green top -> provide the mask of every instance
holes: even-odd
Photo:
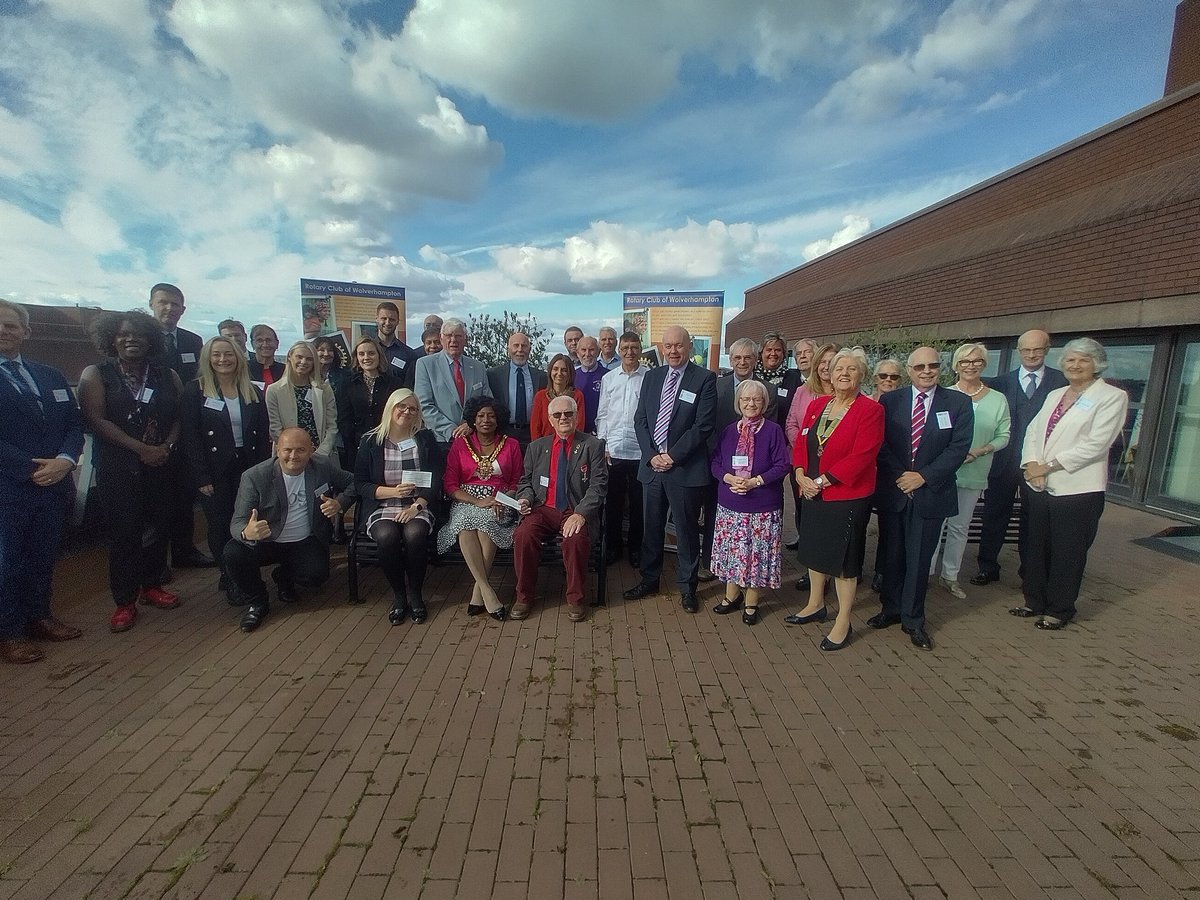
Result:
[[[991,389],[972,399],[974,414],[974,426],[972,450],[988,445],[992,447],[992,452],[981,456],[973,462],[965,462],[957,472],[956,483],[959,488],[976,489],[986,489],[994,452],[1006,447],[1010,438],[1010,414],[1007,400],[1001,392]]]

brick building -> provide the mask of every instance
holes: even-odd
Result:
[[[1109,494],[1115,499],[1200,520],[1200,0],[1186,0],[1178,5],[1165,96],[1153,104],[747,291],[744,311],[729,323],[726,342],[779,329],[789,336],[843,337],[872,328],[916,328],[937,338],[982,340],[990,349],[990,374],[1016,366],[1015,338],[1030,327],[1049,330],[1056,348],[1082,333],[1098,338],[1110,352],[1109,378],[1131,392],[1131,411],[1123,439],[1114,450]],[[840,334],[831,334],[829,322],[836,321]]]

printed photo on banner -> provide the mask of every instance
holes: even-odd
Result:
[[[351,345],[363,336],[377,337],[376,312],[378,304],[385,301],[395,304],[399,312],[399,324],[396,330],[396,338],[407,343],[405,322],[406,318],[405,287],[393,286],[304,278],[299,280],[304,339],[311,340],[320,336],[340,334],[345,345]]]
[[[692,362],[714,371],[718,371],[721,343],[724,291],[670,291],[657,293],[623,293],[624,328],[639,334],[646,354],[656,353],[657,359],[661,359],[663,334],[669,327],[684,327],[693,338]]]

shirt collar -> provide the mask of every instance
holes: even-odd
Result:
[[[668,364],[668,368],[672,371],[682,375],[687,366],[689,361],[685,360],[686,361],[677,367],[669,366]]]
[[[1035,375],[1038,381],[1040,382],[1044,376],[1045,368],[1044,364],[1035,370],[1029,370],[1023,366],[1021,369],[1021,379],[1027,381],[1030,374]]]

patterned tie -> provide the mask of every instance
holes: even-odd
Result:
[[[559,441],[560,452],[557,465],[554,504],[555,508],[562,511],[567,509],[569,505],[568,492],[568,473],[567,442]]]
[[[459,359],[455,359],[453,363],[454,367],[453,378],[457,391],[460,402],[460,406],[465,404],[465,383],[461,369],[461,363]]]
[[[912,414],[911,437],[911,448],[912,458],[914,462],[918,451],[926,421],[926,410],[925,406],[927,394],[922,392],[917,395]]]
[[[679,379],[679,371],[672,369],[664,382],[664,386],[660,398],[660,405],[653,434],[653,440],[655,445],[661,452],[665,452],[666,443],[673,412],[675,392]]]
[[[516,368],[516,390],[515,405],[516,424],[520,425],[524,425],[528,424],[527,400],[526,393],[525,381],[522,367]]]
[[[1032,399],[1036,393],[1037,385],[1036,373],[1028,373],[1027,377],[1028,381],[1025,391],[1025,394],[1028,399]]]

